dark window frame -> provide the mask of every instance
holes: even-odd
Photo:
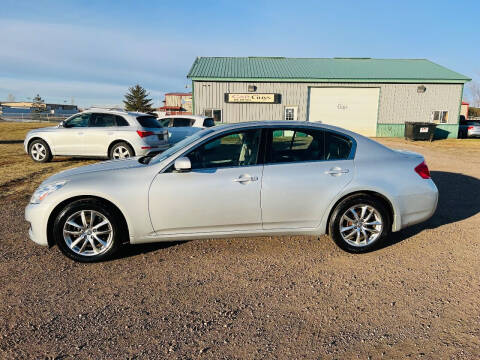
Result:
[[[356,141],[350,136],[346,134],[332,130],[327,129],[323,128],[303,127],[291,126],[285,125],[287,126],[274,126],[265,128],[266,132],[264,163],[266,165],[283,165],[303,163],[319,162],[352,160],[355,158],[356,150]],[[324,148],[326,145],[326,138],[327,132],[343,138],[350,141],[351,143],[349,155],[345,158],[339,159],[325,159],[326,153],[324,149],[324,159],[318,160],[307,160],[287,162],[270,162],[272,152],[273,132],[279,130],[283,131],[287,130],[288,131],[303,132],[307,134],[313,131],[319,131],[323,132],[323,142]],[[296,134],[296,132],[292,138],[292,143],[294,139]]]

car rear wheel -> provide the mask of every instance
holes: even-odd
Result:
[[[329,225],[329,233],[331,237],[339,247],[349,252],[356,253],[360,253],[367,252],[377,247],[381,242],[390,232],[391,222],[389,213],[383,201],[378,198],[366,195],[356,195],[346,198],[337,205],[331,217]]]
[[[29,153],[31,157],[35,162],[39,162],[43,163],[51,161],[52,157],[50,149],[47,143],[44,141],[40,139],[35,139],[37,140],[32,141],[29,146]]]
[[[109,155],[110,159],[121,159],[128,158],[134,156],[134,152],[131,146],[125,142],[118,142],[120,143],[116,143],[111,149]]]
[[[118,250],[122,243],[126,233],[119,216],[116,211],[102,202],[94,199],[76,200],[68,205],[59,213],[54,223],[53,233],[57,244],[59,248],[66,256],[80,262],[92,262],[101,261],[112,257]]]

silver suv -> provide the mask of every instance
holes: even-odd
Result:
[[[25,138],[24,145],[25,150],[35,162],[49,162],[53,156],[71,156],[92,157],[116,159],[138,156],[161,152],[169,147],[168,136],[168,131],[164,129],[154,116],[143,113],[127,112],[116,109],[100,109],[92,108],[75,115],[62,122],[57,126],[37,129],[30,131]]]

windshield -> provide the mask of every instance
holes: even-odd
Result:
[[[157,163],[162,161],[179,151],[183,148],[191,144],[197,140],[215,131],[211,129],[205,129],[191,135],[180,141],[165,151],[159,154],[152,158],[151,163]]]

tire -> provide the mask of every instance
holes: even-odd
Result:
[[[128,143],[121,141],[123,142],[119,142],[112,146],[109,153],[109,158],[113,160],[114,159],[122,159],[131,157],[135,156],[134,150],[132,148]]]
[[[107,204],[96,199],[80,199],[72,202],[66,205],[64,209],[60,211],[53,224],[53,235],[57,245],[64,255],[78,262],[96,262],[106,260],[113,257],[123,243],[128,240],[128,231],[118,211]]]
[[[339,247],[348,252],[355,253],[363,253],[368,252],[374,249],[389,235],[391,228],[391,221],[389,212],[384,201],[372,196],[365,194],[358,194],[346,198],[339,203],[335,208],[331,216],[329,224],[329,232],[330,236]]]
[[[50,161],[52,160],[52,156],[51,151],[47,143],[44,141],[40,139],[34,139],[29,145],[28,152],[33,161],[41,163],[45,163]]]

